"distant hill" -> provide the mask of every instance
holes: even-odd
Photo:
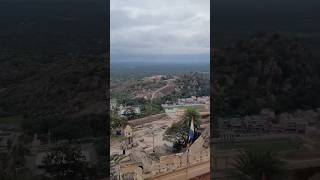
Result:
[[[111,60],[111,65],[110,70],[112,80],[113,79],[117,79],[121,78],[126,79],[130,78],[135,79],[140,79],[144,77],[149,76],[160,74],[180,75],[191,72],[205,72],[210,73],[209,63],[209,59],[206,61],[202,60],[202,61],[185,62],[180,60],[176,62],[168,62],[164,61],[164,62],[159,61],[153,62],[152,60],[148,62],[146,61],[128,61],[112,62]]]
[[[150,100],[167,96],[178,98],[194,96],[210,96],[210,84],[209,73],[193,72],[187,72],[180,75],[174,76],[169,75],[171,78],[155,82],[145,81],[141,79],[137,79],[113,80],[111,82],[111,96],[115,97],[120,96],[128,96],[128,98],[145,98]]]

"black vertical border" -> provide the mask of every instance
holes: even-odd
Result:
[[[107,175],[106,179],[110,179],[110,0],[107,0],[106,7],[107,11],[106,18],[106,54],[105,65],[107,70],[106,89],[106,106],[107,110],[106,131],[106,148],[106,168],[107,166],[106,175]]]
[[[214,72],[211,70],[213,69],[213,65],[212,61],[214,60],[213,55],[214,57],[214,51],[213,36],[214,38],[213,31],[213,1],[210,1],[210,179],[214,179],[214,175],[213,177],[214,171],[214,164],[213,160],[214,154],[214,149],[213,144],[211,140],[213,135],[214,123],[213,116],[215,115],[213,114],[214,102],[213,100],[214,96],[213,90],[214,84],[213,80]]]

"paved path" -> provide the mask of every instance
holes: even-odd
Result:
[[[176,86],[175,85],[174,83],[175,79],[169,79],[168,81],[167,79],[167,84],[164,86],[158,89],[152,93],[151,100],[152,100],[158,97],[158,94],[162,92],[160,91],[162,91],[168,88]]]

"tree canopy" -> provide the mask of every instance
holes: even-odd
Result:
[[[89,165],[86,161],[86,158],[83,153],[82,153],[80,148],[68,146],[58,146],[54,148],[53,148],[51,153],[47,154],[42,161],[44,165],[42,167],[50,176],[56,179],[62,180],[83,179],[90,177],[90,171],[93,171],[92,170]]]
[[[213,66],[212,72],[214,73],[212,81],[214,82],[213,91],[214,95],[214,112],[215,116],[244,115],[257,114],[263,108],[270,108],[274,110],[278,113],[292,111],[298,109],[308,109],[320,106],[320,98],[319,94],[320,86],[319,63],[308,48],[306,44],[299,39],[276,33],[261,33],[244,40],[231,44],[217,51],[212,62]]]
[[[236,159],[234,164],[233,165],[236,169],[235,177],[239,180],[259,180],[264,178],[270,180],[275,180],[280,179],[283,174],[282,169],[284,164],[283,163],[272,150],[264,150],[246,149],[248,150],[241,151],[241,153]]]
[[[173,123],[171,127],[170,127],[165,131],[164,138],[165,139],[171,142],[173,142],[173,144],[175,151],[180,151],[184,146],[185,148],[188,142],[188,134],[190,126],[191,119],[194,117],[194,121],[195,131],[198,127],[199,128],[200,122],[199,120],[200,116],[199,112],[196,109],[192,108],[187,108],[181,120],[175,123]]]

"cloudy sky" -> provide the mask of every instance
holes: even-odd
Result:
[[[110,7],[111,18],[110,37],[111,61],[128,60],[146,60],[150,59],[159,60],[164,57],[168,60],[179,60],[188,57],[192,59],[205,59],[209,61],[209,55],[210,19],[210,0],[111,0]]]

